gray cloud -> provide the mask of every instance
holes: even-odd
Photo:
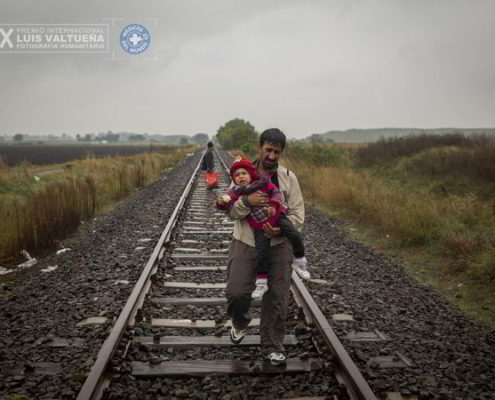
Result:
[[[124,130],[155,133],[214,133],[218,127],[233,117],[248,118],[258,129],[279,126],[294,138],[325,130],[392,126],[438,127],[442,126],[479,127],[495,126],[495,54],[492,47],[495,34],[495,3],[490,0],[472,2],[451,0],[422,1],[390,0],[279,1],[201,0],[73,2],[47,0],[31,1],[3,2],[1,23],[100,23],[104,17],[125,17],[114,31],[115,41],[123,23],[139,22],[151,29],[153,46],[146,53],[130,57],[116,47],[117,61],[106,60],[102,55],[72,54],[0,54],[0,134],[25,133],[80,133],[110,130]],[[157,18],[158,27],[147,18]],[[157,60],[149,60],[156,52]]]

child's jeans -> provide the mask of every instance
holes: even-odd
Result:
[[[256,275],[263,275],[268,273],[268,266],[267,262],[271,239],[265,236],[264,231],[260,230],[255,230],[254,232],[256,252]],[[294,256],[298,258],[304,257],[305,251],[301,236],[301,235],[295,228],[293,224],[285,215],[281,214],[277,226],[281,228],[281,236],[286,236],[292,246]]]
[[[277,225],[281,228],[281,236],[285,236],[291,244],[293,249],[293,253],[296,258],[300,258],[305,256],[305,250],[304,246],[300,232],[297,231],[292,222],[288,219],[286,215],[281,214]]]

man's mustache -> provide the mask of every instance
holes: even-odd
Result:
[[[278,168],[278,162],[271,161],[269,160],[265,160],[263,163],[265,164],[265,168],[267,163],[268,163],[269,167],[268,169],[274,169]]]

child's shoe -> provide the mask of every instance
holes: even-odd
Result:
[[[259,299],[263,297],[263,296],[268,290],[267,278],[257,278],[256,281],[256,287],[254,291],[252,293],[252,298],[255,299]]]
[[[306,257],[302,257],[298,258],[294,258],[293,262],[292,267],[302,279],[307,280],[311,279],[310,278],[310,274],[308,270],[307,269],[307,261]]]
[[[272,352],[266,356],[268,360],[269,360],[271,364],[277,366],[286,364],[286,358],[284,354],[279,352]]]

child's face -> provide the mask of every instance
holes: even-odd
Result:
[[[233,175],[234,183],[238,186],[242,187],[247,185],[251,182],[251,178],[248,172],[245,168],[239,168],[235,170]]]

